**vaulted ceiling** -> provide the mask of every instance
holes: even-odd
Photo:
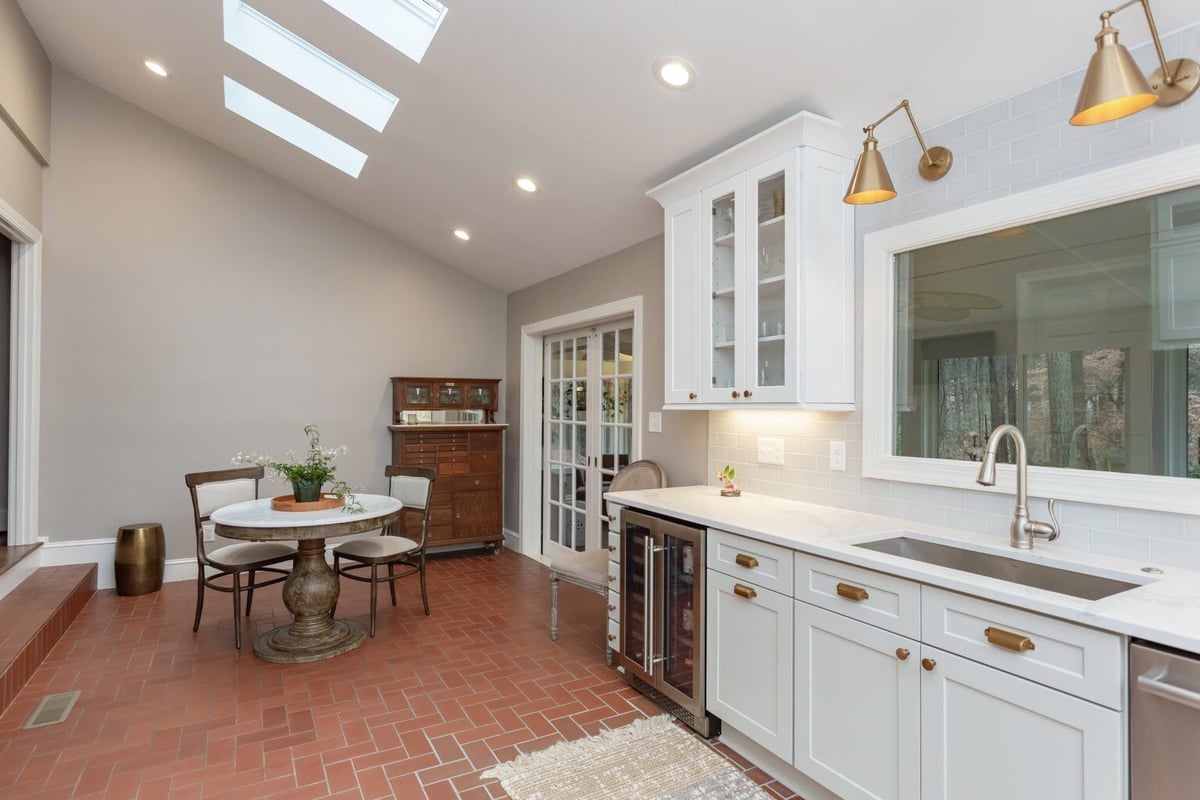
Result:
[[[831,116],[846,128],[847,153],[858,149],[859,129],[906,96],[926,128],[1086,65],[1104,5],[1093,0],[1011,0],[1002,4],[937,0],[830,2],[698,0],[446,0],[449,15],[421,64],[417,65],[319,0],[246,0],[249,4],[396,95],[400,102],[387,128],[379,134],[223,42],[221,0],[19,0],[55,64],[384,230],[413,246],[503,291],[526,286],[662,232],[661,211],[643,193],[655,184],[801,109]],[[224,109],[221,77],[227,74],[369,154],[357,181],[292,147]],[[654,60],[679,55],[696,65],[699,80],[690,92],[667,91],[650,74]],[[1194,0],[1153,0],[1160,28],[1167,33],[1199,20]],[[1145,20],[1134,8],[1115,18],[1128,46],[1149,40]],[[516,175],[533,175],[542,190],[529,196],[513,187]],[[157,79],[142,66],[147,57],[164,63],[171,78]],[[906,136],[902,121],[879,130],[883,143]],[[457,225],[471,230],[470,243],[451,236]]]

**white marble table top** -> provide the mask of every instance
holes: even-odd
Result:
[[[270,498],[246,501],[222,507],[212,513],[209,519],[216,524],[242,528],[290,528],[323,526],[364,521],[393,514],[402,508],[401,502],[391,496],[356,493],[355,497],[364,508],[362,512],[348,513],[342,507],[310,512],[289,512],[272,510]]]

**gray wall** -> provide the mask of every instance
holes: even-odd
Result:
[[[53,164],[46,172],[41,411],[40,533],[56,541],[112,536],[120,524],[150,520],[166,523],[169,558],[192,553],[191,509],[182,476],[187,471],[227,467],[234,452],[255,450],[277,455],[305,446],[302,426],[318,422],[326,444],[348,444],[352,452],[339,460],[338,477],[377,492],[383,488],[382,470],[391,455],[388,432],[391,402],[389,376],[405,374],[504,376],[505,296],[63,71],[53,76]],[[264,492],[283,493],[282,484],[267,484]]]
[[[664,271],[663,240],[660,235],[508,296],[507,377],[504,392],[510,425],[507,438],[505,462],[505,527],[519,532],[520,462],[520,383],[521,367],[520,334],[521,326],[640,294],[643,298],[643,375],[642,456],[663,463],[672,486],[704,482],[707,440],[707,413],[692,411],[664,412],[662,433],[647,433],[647,413],[661,409],[664,395]]]
[[[924,133],[927,144],[948,146],[956,157],[952,171],[941,182],[929,183],[916,174],[919,146],[912,137],[881,148],[900,196],[884,204],[858,207],[856,213],[858,324],[858,398],[862,401],[863,238],[869,233],[1186,147],[1200,146],[1200,98],[1167,108],[1154,107],[1115,123],[1079,128],[1068,125],[1084,74],[1078,71],[979,108]],[[862,478],[862,411],[849,414],[782,412],[771,415],[719,412],[710,415],[710,465],[733,462],[748,490],[992,534],[1003,542],[1011,519],[1012,498],[980,491]],[[1200,570],[1200,517],[1064,501],[1059,507],[1064,532],[1057,542],[1037,547],[1066,547]],[[751,445],[755,435],[785,435],[785,468],[758,465]],[[1200,23],[1165,37],[1166,53],[1194,53],[1200,50]],[[827,455],[830,439],[847,442],[848,471],[830,472]],[[1155,56],[1149,44],[1131,49],[1138,64],[1152,64]],[[1044,503],[1035,502],[1035,514],[1044,518]]]
[[[25,19],[16,0],[0,0],[0,197],[31,223],[40,227],[42,222],[42,184],[41,167],[48,160],[50,131],[50,63],[36,36]]]

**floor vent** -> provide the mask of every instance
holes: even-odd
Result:
[[[40,700],[27,720],[22,726],[22,729],[30,729],[44,727],[61,723],[67,718],[81,694],[80,690],[45,696]]]

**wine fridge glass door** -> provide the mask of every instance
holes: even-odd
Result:
[[[624,512],[622,516],[621,591],[622,612],[621,617],[621,663],[649,684],[653,682],[652,652],[653,648],[653,627],[650,615],[652,580],[648,567],[654,542],[652,530],[653,522],[635,513]]]
[[[657,579],[662,588],[657,600],[663,608],[656,615],[661,631],[659,642],[659,663],[660,689],[680,703],[692,703],[702,692],[702,675],[700,667],[703,657],[703,600],[700,590],[703,575],[702,550],[699,538],[704,532],[664,522],[659,528],[661,536],[661,551],[656,553]]]

